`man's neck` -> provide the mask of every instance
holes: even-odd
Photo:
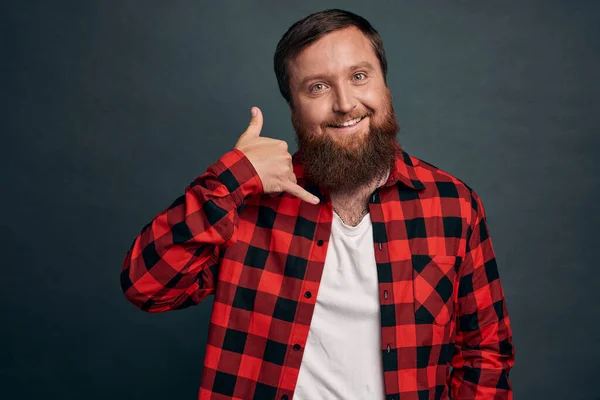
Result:
[[[346,191],[342,192],[336,191],[329,192],[334,208],[343,221],[348,225],[355,226],[361,221],[364,215],[364,211],[368,206],[368,199],[371,193],[378,187],[382,186],[385,182],[388,175],[388,171],[382,176],[378,176],[366,185],[363,185],[350,192]]]

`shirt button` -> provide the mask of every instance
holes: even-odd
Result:
[[[387,353],[390,353],[391,349],[390,345],[388,343],[386,347]]]
[[[388,297],[388,292],[386,289],[384,292],[384,299],[386,299],[387,301]]]
[[[312,295],[310,291],[306,291],[304,294],[304,297],[307,298],[311,298]]]
[[[324,242],[322,241],[324,240],[318,240],[317,243],[318,246],[322,246]]]
[[[298,344],[294,344],[293,349],[295,351],[299,351],[301,348],[302,347]]]

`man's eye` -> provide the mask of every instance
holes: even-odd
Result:
[[[323,87],[324,85],[319,83],[314,85],[313,85],[310,90],[312,92],[319,91],[319,88]]]
[[[356,80],[363,80],[367,77],[366,76],[364,73],[358,73],[354,75],[355,79],[357,77],[362,76],[362,78]]]

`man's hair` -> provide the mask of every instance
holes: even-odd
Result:
[[[384,79],[386,83],[387,65],[383,42],[379,34],[365,18],[351,12],[339,9],[328,9],[310,15],[298,21],[291,26],[279,41],[274,56],[274,68],[281,94],[290,106],[292,106],[289,82],[288,65],[303,49],[327,34],[337,30],[352,27],[358,28],[370,41],[380,64]]]

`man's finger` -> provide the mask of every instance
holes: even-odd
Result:
[[[255,137],[259,137],[262,129],[263,121],[262,111],[257,107],[255,106],[251,108],[251,119],[248,127],[244,133],[244,135],[249,135]]]
[[[299,198],[304,201],[314,204],[318,204],[320,200],[315,196],[298,185],[292,182],[287,182],[284,187],[284,191],[293,195]]]

